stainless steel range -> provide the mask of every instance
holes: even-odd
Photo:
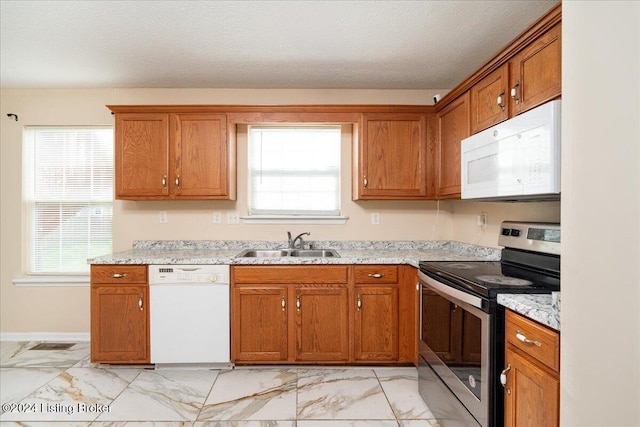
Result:
[[[419,391],[442,427],[465,426],[499,427],[504,425],[504,406],[503,391],[498,379],[504,362],[504,308],[496,303],[498,293],[549,293],[560,290],[560,224],[512,222],[502,222],[498,244],[504,247],[500,262],[471,261],[467,262],[420,262],[419,278],[421,287],[421,324],[419,350]]]

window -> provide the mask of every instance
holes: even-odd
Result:
[[[249,131],[249,215],[336,216],[340,214],[340,163],[341,131],[340,126],[250,126]]]
[[[27,274],[58,274],[89,273],[87,258],[111,252],[112,246],[113,142],[113,130],[107,127],[27,127],[24,134],[23,155],[24,160],[23,175],[23,197],[26,211],[28,243],[28,257]]]

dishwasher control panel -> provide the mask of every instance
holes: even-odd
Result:
[[[209,283],[224,284],[229,284],[229,265],[149,265],[149,279],[150,285],[157,284],[205,284]]]

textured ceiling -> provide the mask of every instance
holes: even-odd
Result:
[[[556,1],[156,1],[4,1],[0,2],[0,83],[3,88],[339,88],[366,89],[449,89],[459,83],[558,2]]]

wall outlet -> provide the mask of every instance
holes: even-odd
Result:
[[[376,212],[377,213],[371,213],[371,224],[375,225],[379,225],[380,223],[380,214]]]
[[[228,212],[227,215],[227,224],[239,224],[239,213],[234,211],[235,212]]]
[[[222,220],[221,212],[213,212],[212,219],[213,223],[216,224],[221,224]]]
[[[477,225],[480,227],[485,228],[487,225],[488,220],[487,217],[487,213],[485,212],[481,212],[477,217]]]
[[[168,223],[168,215],[167,211],[159,211],[159,222],[162,223]]]

